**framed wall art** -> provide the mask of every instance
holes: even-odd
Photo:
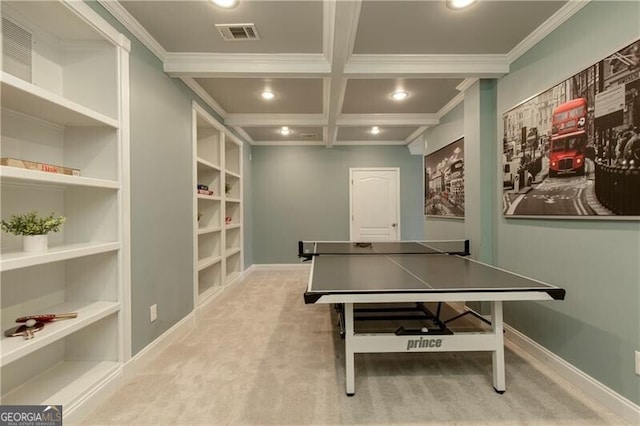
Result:
[[[508,217],[638,219],[640,215],[640,41],[636,41],[553,87],[522,103],[503,114],[503,214]]]
[[[425,215],[430,216],[454,218],[464,218],[464,138],[460,138],[444,147],[425,156],[424,162],[425,168]]]

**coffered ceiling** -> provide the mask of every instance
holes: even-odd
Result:
[[[252,144],[317,144],[329,147],[344,144],[409,144],[463,99],[462,91],[479,78],[496,78],[508,73],[511,63],[588,2],[582,1],[479,0],[466,10],[450,10],[444,0],[405,1],[345,0],[241,0],[234,9],[223,9],[207,1],[103,0],[102,4],[163,61],[165,73],[180,78],[223,118],[226,125],[235,129]],[[218,24],[253,24],[258,40],[225,41],[217,28]],[[399,88],[410,94],[404,101],[394,101],[390,95]],[[260,95],[265,90],[270,90],[275,98],[265,101]],[[277,132],[282,126],[290,128],[287,136]],[[371,132],[372,125],[380,128],[378,135]]]

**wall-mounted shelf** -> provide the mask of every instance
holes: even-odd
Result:
[[[115,252],[121,248],[121,242],[91,242],[85,243],[66,244],[58,246],[50,246],[46,252],[38,253],[26,253],[22,251],[13,251],[2,253],[0,260],[0,271],[7,271],[35,266],[53,262],[63,261],[76,258],[110,252]]]
[[[79,316],[73,319],[61,320],[48,323],[41,331],[37,332],[37,338],[26,340],[21,338],[7,337],[2,337],[2,350],[1,365],[4,366],[68,335],[106,317],[116,312],[120,309],[120,305],[115,302],[96,301],[88,303],[78,302],[68,302],[59,304],[46,308],[46,312],[55,312],[59,313],[72,312],[76,312]]]

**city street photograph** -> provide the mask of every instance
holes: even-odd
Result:
[[[509,216],[617,218],[631,216],[634,220],[640,213],[640,42],[636,41],[611,55],[503,114],[504,129],[503,138],[503,215]]]

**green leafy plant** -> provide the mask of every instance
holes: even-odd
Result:
[[[229,193],[231,189],[231,185],[229,183],[225,183],[225,194],[228,194]]]
[[[0,224],[3,231],[16,235],[44,235],[53,232],[58,232],[60,228],[66,221],[66,217],[61,216],[55,217],[53,213],[45,217],[39,217],[37,211],[32,211],[22,215],[12,215],[9,221],[2,220]]]

